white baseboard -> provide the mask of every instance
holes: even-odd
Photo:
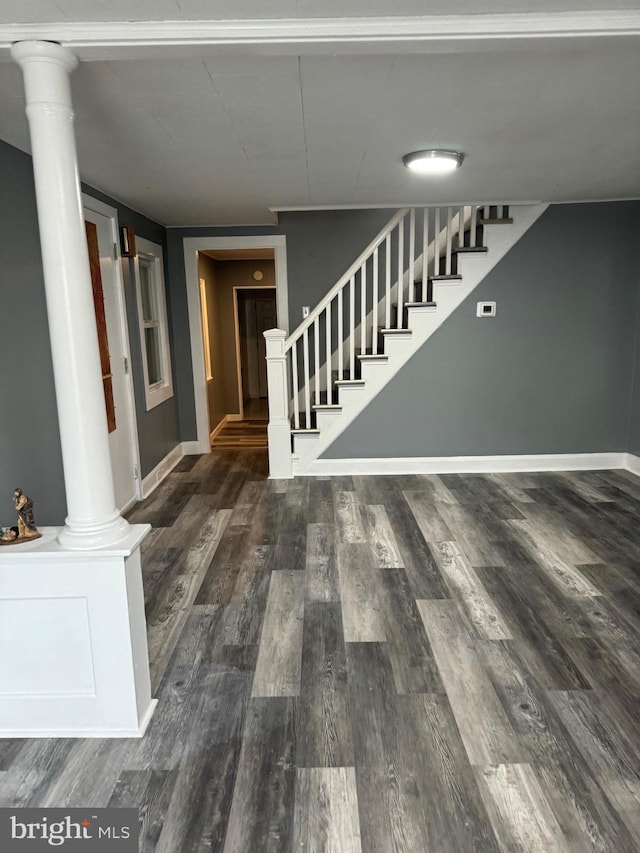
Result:
[[[129,511],[140,499],[140,498],[137,494],[129,500],[124,506],[119,508],[120,515],[123,515]]]
[[[212,443],[218,433],[226,426],[229,421],[230,417],[229,415],[225,415],[219,423],[210,434],[210,443]]]
[[[147,498],[175,467],[185,455],[202,455],[210,452],[210,446],[206,446],[203,450],[198,441],[188,441],[177,444],[154,468],[143,480],[141,485],[142,499]]]
[[[0,729],[0,737],[10,739],[17,739],[29,738],[33,739],[70,738],[101,738],[129,738],[136,739],[144,736],[158,704],[158,699],[151,699],[146,711],[142,714],[138,728],[127,729],[53,729],[18,729],[4,730]]]
[[[631,453],[627,453],[623,455],[625,456],[623,467],[628,471],[636,475],[636,476],[640,476],[640,457]]]
[[[185,455],[183,443],[175,446],[154,468],[143,480],[141,485],[142,499],[147,498],[164,479]]]
[[[197,440],[182,442],[181,446],[183,455],[202,455],[210,452],[210,447],[207,439],[203,444]]]
[[[615,452],[611,453],[531,455],[436,457],[317,459],[307,465],[304,476],[359,475],[378,475],[474,473],[529,472],[576,470],[596,470],[624,468],[640,475],[640,458],[628,454]]]

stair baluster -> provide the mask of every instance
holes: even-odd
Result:
[[[391,324],[390,315],[391,317],[391,232],[389,232],[385,239],[385,328],[389,328]]]
[[[445,274],[450,275],[451,273],[452,251],[452,240],[453,236],[452,217],[451,207],[448,206],[446,216],[446,238],[445,261]]]
[[[332,300],[327,305],[325,323],[325,352],[326,374],[326,386],[327,404],[331,404],[332,374],[332,321],[331,312]],[[321,372],[318,368],[318,374]]]
[[[373,252],[373,258],[372,287],[373,291],[372,296],[372,316],[373,320],[372,329],[372,353],[377,354],[378,343],[377,339],[378,333],[378,307],[379,301],[378,294],[379,280],[378,282],[379,272],[379,249],[377,245]]]
[[[423,211],[423,225],[422,248],[422,276],[421,301],[426,302],[427,298],[428,277],[429,273],[428,263],[429,249],[429,210],[425,208]]]
[[[366,320],[367,316],[366,305],[367,275],[366,276],[367,263],[365,260],[360,269],[360,331],[360,353],[363,354],[366,352]]]

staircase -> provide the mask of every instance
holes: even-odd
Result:
[[[546,205],[513,206],[484,204],[449,207],[404,208],[398,211],[309,315],[288,338],[279,330],[266,331],[269,390],[269,453],[272,478],[314,473],[314,463],[434,332],[467,297],[546,209]]]

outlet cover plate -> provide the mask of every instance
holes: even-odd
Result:
[[[477,306],[476,317],[496,317],[496,302],[494,301],[492,302],[478,302]]]

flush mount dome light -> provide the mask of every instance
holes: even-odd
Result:
[[[446,150],[431,149],[417,151],[404,155],[402,159],[405,167],[419,174],[445,174],[453,171],[461,165],[464,155],[456,151]]]

